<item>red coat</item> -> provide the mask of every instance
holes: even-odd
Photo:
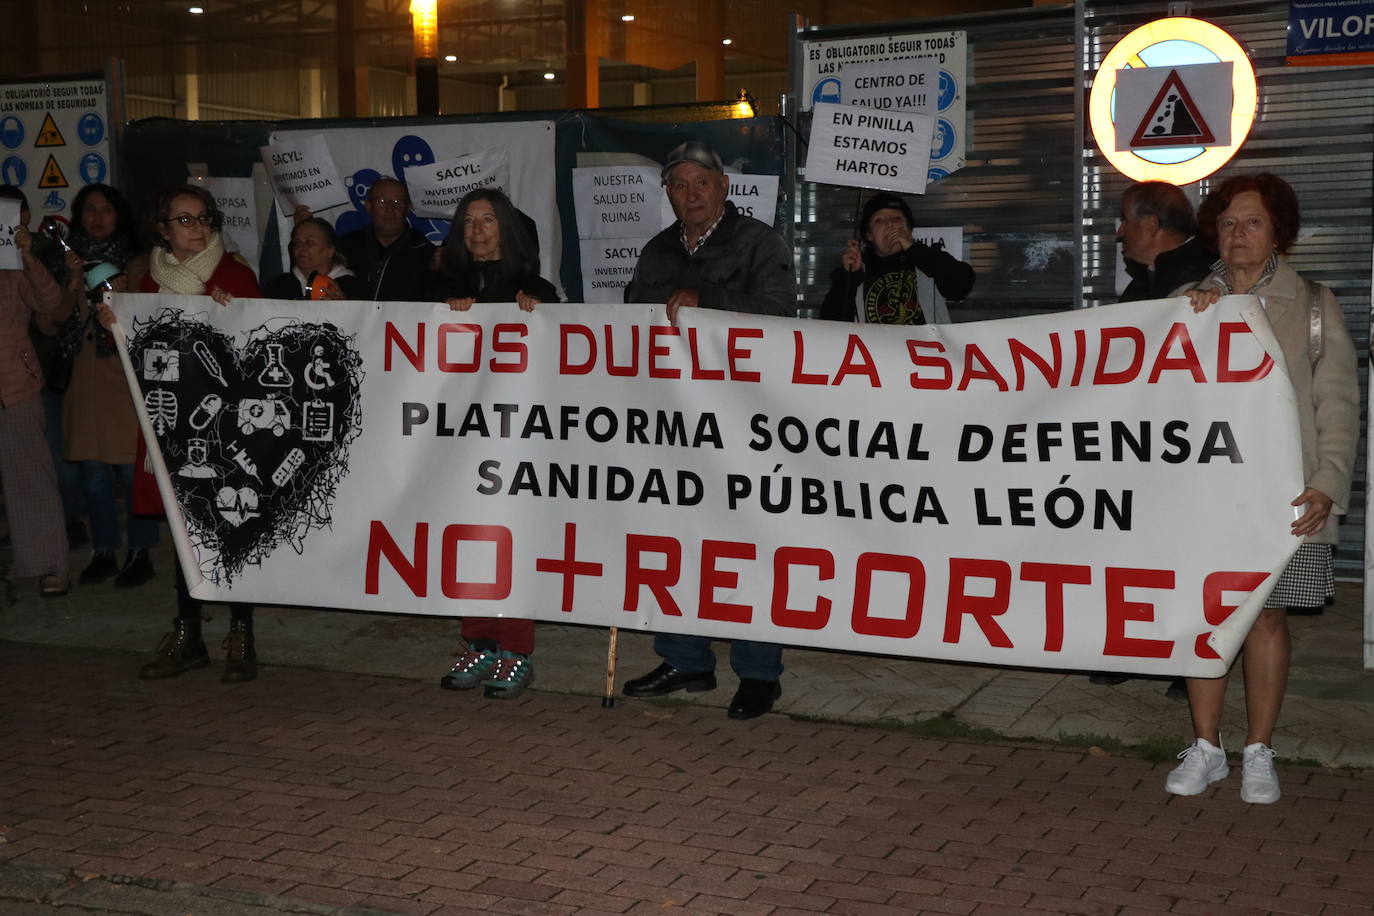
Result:
[[[226,252],[215,269],[206,285],[207,292],[215,288],[224,289],[235,297],[260,298],[261,293],[255,273],[233,254]],[[134,470],[135,474],[133,496],[135,513],[143,515],[161,515],[165,514],[154,476],[147,469],[147,453],[145,441],[140,434]],[[150,270],[141,280],[139,291],[145,293],[156,293],[161,290]]]

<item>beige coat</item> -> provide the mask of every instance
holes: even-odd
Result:
[[[1308,539],[1319,543],[1337,543],[1339,518],[1349,507],[1353,467],[1358,443],[1360,407],[1355,348],[1346,326],[1340,304],[1330,290],[1318,284],[1321,299],[1322,355],[1313,363],[1311,358],[1309,325],[1311,312],[1306,283],[1282,256],[1271,282],[1257,290],[1288,367],[1288,373],[1295,390],[1299,416],[1305,484],[1330,497],[1335,504],[1322,532]],[[1221,286],[1214,274],[1196,284],[1179,288],[1174,295],[1181,295],[1188,289]]]
[[[70,385],[63,398],[64,459],[75,461],[89,460],[113,464],[129,464],[135,461],[138,432],[137,416],[118,354],[102,357],[97,355],[94,336],[107,333],[95,320],[86,327],[82,348],[75,359]],[[80,308],[83,323],[89,314],[90,306],[84,291],[64,290],[64,315],[75,305]],[[147,268],[147,257],[134,259],[126,270],[132,290],[136,288]]]

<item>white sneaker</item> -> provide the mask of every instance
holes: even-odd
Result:
[[[1177,755],[1182,761],[1166,778],[1166,791],[1172,794],[1189,796],[1199,794],[1210,784],[1225,778],[1230,773],[1224,750],[1199,737],[1193,744]]]
[[[1273,760],[1277,753],[1264,743],[1255,743],[1246,746],[1243,750],[1243,775],[1241,798],[1245,802],[1257,804],[1272,804],[1280,798],[1280,789]]]

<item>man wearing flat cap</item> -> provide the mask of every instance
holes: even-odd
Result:
[[[772,315],[795,316],[797,291],[792,253],[784,238],[764,222],[742,215],[728,199],[729,180],[719,155],[703,142],[689,141],[671,151],[661,175],[677,221],[646,243],[624,296],[627,303],[666,303],[668,320],[675,322],[681,308],[700,307]],[[655,649],[664,662],[654,670],[624,685],[625,696],[658,697],[681,690],[700,692],[715,688],[715,657],[708,637],[677,634],[656,634]],[[733,719],[752,719],[769,711],[780,694],[781,645],[733,639],[729,662],[741,681],[727,713]]]

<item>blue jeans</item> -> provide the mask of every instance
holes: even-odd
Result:
[[[655,634],[654,650],[671,666],[682,671],[697,673],[714,671],[716,662],[709,637],[678,634]],[[730,643],[730,666],[739,677],[770,681],[778,680],[783,670],[781,645],[770,643],[733,639]]]
[[[85,513],[86,507],[78,463],[63,460],[64,444],[62,418],[62,408],[63,396],[44,387],[40,392],[44,409],[45,439],[52,454],[64,516],[70,521],[79,521]]]
[[[121,542],[115,487],[117,482],[126,503],[129,550],[151,548],[159,543],[159,524],[156,518],[136,516],[132,511],[133,464],[113,465],[96,461],[74,462],[79,468],[91,525],[92,547],[97,550],[117,550]]]

